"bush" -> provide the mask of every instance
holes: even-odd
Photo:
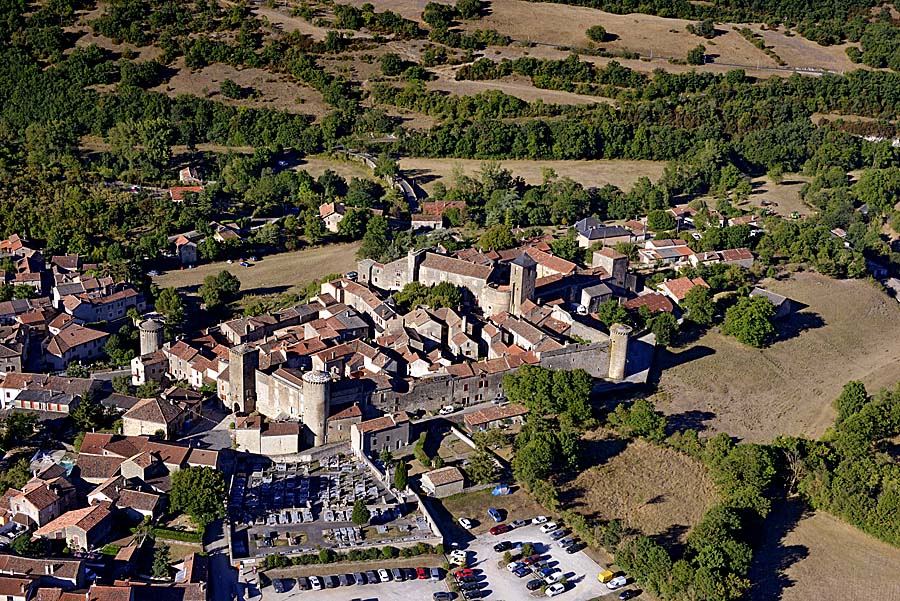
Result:
[[[595,25],[587,29],[586,32],[587,37],[591,40],[598,43],[602,43],[605,39],[607,35],[605,28],[599,25]]]
[[[701,44],[690,50],[687,55],[686,59],[688,64],[693,65],[700,65],[704,64],[705,60],[705,54],[706,48]]]

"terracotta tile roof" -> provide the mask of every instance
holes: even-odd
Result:
[[[336,420],[347,419],[351,418],[362,417],[362,412],[358,404],[354,404],[349,407],[330,416],[329,419]]]
[[[84,601],[131,601],[133,593],[132,586],[106,586],[92,585]]]
[[[674,311],[674,306],[669,298],[662,294],[658,293],[650,293],[627,301],[623,303],[623,307],[628,310],[636,310],[643,306],[647,306],[651,313],[654,313],[662,311],[670,313]]]
[[[34,533],[35,536],[46,536],[61,530],[71,527],[75,527],[87,532],[89,532],[111,514],[108,503],[104,502],[96,505],[80,509],[73,510],[66,513],[47,524],[37,529]]]
[[[192,466],[204,466],[216,468],[218,465],[219,452],[214,450],[201,449],[194,447],[190,449],[187,458],[187,463]]]
[[[300,432],[300,424],[295,422],[271,422],[266,424],[266,428],[262,432],[262,436],[299,436]]]
[[[511,403],[503,406],[494,406],[472,412],[464,415],[464,421],[469,428],[477,427],[495,421],[525,415],[529,412],[522,404]]]
[[[21,496],[35,507],[39,511],[47,508],[59,501],[60,497],[45,484],[41,483],[36,486],[34,486],[29,489],[27,485]]]
[[[194,193],[198,194],[203,191],[203,186],[177,186],[169,189],[170,196],[173,201],[183,201],[186,193]]]
[[[107,479],[118,473],[119,468],[124,459],[119,457],[79,454],[76,463],[79,469],[79,473],[82,478],[88,480]]]
[[[730,261],[751,260],[754,258],[752,252],[746,248],[739,248],[735,249],[729,249],[720,251],[723,261]]]
[[[659,286],[668,290],[672,296],[679,301],[683,300],[688,292],[692,289],[698,286],[709,287],[703,278],[696,278],[692,279],[687,277],[683,277],[664,282]]]
[[[493,267],[474,264],[463,260],[431,253],[427,253],[426,257],[422,264],[422,267],[432,269],[439,271],[477,279],[488,280],[494,271]]]
[[[429,201],[421,203],[422,213],[432,215],[443,215],[445,211],[451,208],[459,209],[461,211],[466,208],[466,203],[463,201]]]
[[[50,342],[47,346],[47,352],[56,356],[62,356],[67,352],[77,347],[84,345],[93,341],[98,341],[108,337],[107,333],[82,326],[75,323],[70,323],[63,328],[57,335],[53,336]]]
[[[183,414],[183,410],[176,405],[168,401],[157,398],[147,398],[142,400],[123,415],[123,419],[133,419],[139,421],[155,424],[161,424],[167,426],[173,423]]]
[[[184,465],[191,448],[156,442],[148,442],[145,449],[151,452],[155,452],[166,465],[176,465],[180,466]]]
[[[388,415],[362,422],[355,425],[360,433],[375,433],[392,428],[402,423],[409,421],[409,416],[405,411],[392,415]]]
[[[434,487],[462,481],[464,480],[463,475],[458,468],[450,466],[426,472],[423,477],[427,477]]]
[[[121,491],[117,503],[118,507],[131,508],[143,512],[151,512],[155,511],[160,502],[160,495],[127,489]]]
[[[625,255],[609,247],[605,247],[601,249],[593,252],[612,259],[622,259],[627,258]]]
[[[26,597],[27,592],[33,587],[35,581],[26,578],[6,577],[0,577],[0,597]]]
[[[529,248],[524,252],[537,263],[549,269],[565,275],[573,273],[577,268],[576,264],[542,251],[535,248]]]
[[[75,580],[81,571],[82,561],[77,559],[52,559],[28,558],[2,554],[0,558],[0,573],[36,577],[45,575],[49,568],[55,577]]]

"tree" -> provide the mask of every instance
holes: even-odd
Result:
[[[240,280],[235,276],[226,270],[222,270],[218,275],[209,275],[204,278],[203,284],[199,288],[198,292],[209,310],[212,310],[235,299],[241,286]]]
[[[185,321],[186,307],[184,300],[175,288],[165,288],[160,290],[156,297],[155,304],[155,310],[166,317],[166,324],[170,327],[176,328],[182,325]]]
[[[70,416],[75,422],[80,430],[89,431],[101,426],[104,420],[105,412],[101,404],[94,400],[92,395],[88,392],[85,392],[76,406],[70,411]]]
[[[504,225],[494,225],[483,233],[479,240],[478,246],[482,251],[495,250],[503,250],[515,247],[516,241],[510,230],[510,228]]]
[[[76,362],[72,362],[67,365],[67,369],[66,376],[73,378],[90,378],[90,372],[87,367],[81,364]]]
[[[578,263],[583,255],[583,249],[579,246],[574,234],[574,230],[569,230],[566,236],[554,240],[549,243],[554,255],[565,260]]]
[[[408,465],[403,461],[399,461],[396,465],[394,475],[394,490],[402,491],[406,489],[408,484]]]
[[[702,44],[695,47],[688,52],[686,60],[688,64],[693,65],[700,65],[704,64],[705,60],[705,56],[706,47]]]
[[[726,334],[734,336],[742,343],[758,348],[765,346],[776,332],[772,321],[775,311],[774,305],[764,296],[743,296],[731,307],[726,312],[722,331]]]
[[[315,210],[310,210],[305,213],[303,221],[303,228],[304,234],[310,244],[317,245],[328,235],[328,230],[319,215]],[[344,220],[339,223],[339,229],[341,224]]]
[[[155,548],[152,566],[152,577],[159,579],[169,579],[170,575],[171,561],[172,563],[170,547],[165,544],[161,544]]]
[[[673,230],[676,226],[676,221],[673,215],[667,211],[659,209],[657,210],[650,211],[647,216],[647,226],[650,230],[657,231],[666,231]]]
[[[838,414],[836,420],[836,424],[839,424],[852,415],[860,411],[869,400],[868,394],[863,383],[859,381],[849,381],[843,388],[840,394],[834,401],[834,407]]]
[[[678,322],[672,314],[667,312],[659,312],[648,320],[648,326],[651,331],[656,337],[656,344],[666,347],[670,345],[674,337],[678,332]]]
[[[32,534],[29,532],[25,532],[14,539],[11,546],[12,550],[19,555],[26,557],[37,557],[43,554],[45,545],[44,539],[38,538],[32,539]]]
[[[224,97],[232,99],[239,99],[243,97],[244,93],[243,87],[229,79],[224,79],[220,85],[220,91]]]
[[[369,219],[363,241],[358,253],[361,258],[368,258],[378,260],[386,256],[389,250],[391,241],[389,228],[387,218],[382,215],[377,215]]]
[[[126,395],[131,395],[131,377],[127,374],[114,377],[111,382],[114,391],[119,394]]]
[[[478,484],[486,484],[496,482],[498,474],[496,463],[493,458],[487,453],[483,451],[479,451],[471,459],[465,469],[467,474],[472,481]]]
[[[368,524],[371,517],[371,513],[370,511],[362,500],[357,500],[354,504],[352,511],[351,520],[355,525],[360,526]]]
[[[681,304],[686,313],[686,318],[696,324],[702,326],[707,326],[712,325],[716,309],[715,301],[713,298],[710,290],[704,286],[696,286],[689,290]]]
[[[631,320],[627,310],[614,299],[601,303],[596,312],[597,318],[605,325],[609,327],[617,323],[627,323]]]
[[[392,178],[397,176],[399,172],[399,167],[397,161],[387,153],[385,152],[380,154],[376,157],[374,170],[373,171],[375,176],[379,177]]]
[[[482,0],[457,0],[455,7],[459,15],[463,19],[474,19],[479,18],[484,7]]]
[[[607,35],[607,31],[603,26],[599,25],[589,27],[586,31],[586,34],[589,39],[595,42],[600,43],[604,42]]]
[[[405,67],[405,63],[398,53],[387,53],[382,56],[380,62],[382,73],[387,76],[396,76],[403,72]]]
[[[225,482],[222,472],[205,466],[201,467],[193,466],[178,471],[172,474],[171,483],[170,504],[174,510],[186,513],[200,529],[204,530],[209,523],[224,516]]]
[[[2,422],[2,434],[0,434],[0,446],[4,451],[8,451],[17,446],[26,444],[31,439],[35,432],[35,428],[38,423],[37,414],[30,412],[12,412]]]
[[[644,398],[638,398],[629,409],[620,404],[609,416],[609,422],[624,436],[634,436],[643,437],[655,442],[660,442],[665,438],[666,418],[661,414],[657,412],[651,402]]]
[[[690,33],[708,39],[713,39],[716,35],[716,31],[715,26],[712,20],[707,19],[695,24],[688,24],[686,28]]]

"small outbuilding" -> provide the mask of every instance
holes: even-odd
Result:
[[[463,475],[458,468],[450,466],[430,471],[426,473],[422,476],[422,488],[429,494],[437,498],[443,498],[461,493],[464,487],[464,479]]]

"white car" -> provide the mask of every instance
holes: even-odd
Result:
[[[323,583],[321,578],[317,576],[311,576],[309,579],[311,590],[323,590]]]
[[[554,522],[550,522],[542,525],[540,529],[542,533],[548,533],[553,531],[557,529],[558,525]]]
[[[391,573],[382,568],[378,572],[378,579],[384,582],[391,582]]]
[[[462,517],[458,519],[459,524],[464,528],[468,530],[473,528],[473,523],[468,518]]]
[[[560,583],[555,583],[547,588],[545,591],[546,596],[553,597],[565,592],[566,589],[564,585]]]
[[[547,522],[548,520],[547,516],[539,515],[532,519],[532,524],[543,524]]]
[[[439,414],[440,415],[448,415],[454,413],[456,409],[453,405],[447,405],[440,409]]]
[[[457,550],[450,554],[450,559],[452,563],[465,566],[467,563],[467,555],[465,551]]]
[[[627,584],[627,578],[624,576],[617,576],[606,583],[606,587],[610,590],[615,590],[624,586]]]
[[[544,582],[549,585],[556,584],[561,580],[563,576],[563,571],[558,570],[551,573],[544,577]]]
[[[507,563],[506,569],[510,572],[514,572],[518,569],[524,566],[524,564],[518,561],[515,561],[508,564]]]

